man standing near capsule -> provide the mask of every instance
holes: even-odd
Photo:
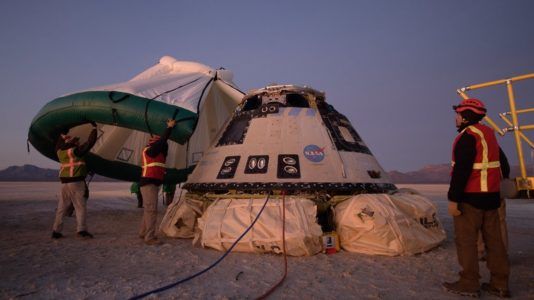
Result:
[[[447,291],[466,296],[476,297],[480,296],[480,288],[488,293],[505,298],[510,297],[509,284],[509,268],[508,255],[502,237],[498,209],[501,205],[500,196],[500,182],[502,177],[508,177],[509,165],[505,155],[498,145],[494,131],[480,122],[486,113],[485,105],[479,99],[465,99],[458,105],[453,107],[456,113],[455,123],[459,133],[454,141],[452,158],[453,168],[448,196],[449,202],[448,211],[454,220],[455,242],[457,250],[458,261],[462,269],[459,280],[455,282],[446,282],[442,285]],[[479,230],[487,247],[487,263],[491,277],[489,283],[478,284],[480,277],[477,244]]]
[[[139,182],[140,190],[143,200],[144,211],[139,233],[139,237],[143,239],[146,245],[158,245],[162,242],[156,237],[157,206],[159,189],[163,181],[165,174],[165,164],[168,151],[168,145],[167,141],[172,131],[176,124],[176,120],[170,119],[167,122],[167,128],[161,137],[156,135],[151,137],[147,146],[143,149],[142,158],[142,171],[141,178]]]
[[[60,165],[60,169],[59,174],[62,188],[53,226],[52,238],[57,239],[62,238],[63,218],[66,214],[71,204],[74,206],[76,216],[77,228],[77,237],[85,239],[93,238],[93,235],[87,231],[86,218],[86,207],[88,196],[88,189],[85,180],[88,173],[84,157],[94,145],[97,139],[97,127],[95,122],[90,122],[93,128],[86,143],[80,145],[79,141],[79,137],[70,136],[65,133],[59,137],[56,146],[56,151]]]

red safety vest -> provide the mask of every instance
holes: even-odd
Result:
[[[143,155],[142,156],[143,160],[142,171],[142,177],[155,179],[162,180],[164,179],[165,171],[165,165],[166,157],[162,152],[155,157],[149,157],[146,153],[149,147],[145,147],[143,151]]]
[[[469,178],[464,192],[472,193],[489,192],[500,192],[500,187],[501,173],[499,155],[500,155],[499,148],[494,131],[489,127],[479,123],[471,125],[462,130],[455,140],[453,146],[452,163],[453,167],[455,163],[454,151],[456,144],[464,132],[473,136],[476,140],[476,152],[475,161],[473,165],[473,169]]]

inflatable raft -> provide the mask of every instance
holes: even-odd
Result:
[[[57,98],[47,104],[40,110],[31,123],[28,134],[28,141],[43,155],[56,161],[55,144],[61,132],[80,137],[83,144],[91,132],[90,121],[96,122],[98,127],[98,140],[86,158],[89,170],[101,175],[121,180],[138,181],[141,173],[142,151],[152,134],[159,135],[163,133],[168,119],[175,119],[177,124],[169,139],[169,149],[166,164],[165,183],[175,183],[184,182],[202,157],[214,137],[241,100],[243,93],[236,88],[232,81],[233,75],[230,71],[222,69],[216,70],[197,62],[178,61],[170,56],[164,56],[154,65],[128,81],[91,89]]]

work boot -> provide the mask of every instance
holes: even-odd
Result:
[[[493,287],[491,284],[487,283],[482,283],[481,288],[484,291],[488,292],[488,293],[501,298],[511,298],[511,294],[509,289],[504,289]]]
[[[443,288],[448,292],[459,295],[464,296],[476,298],[479,298],[481,293],[479,289],[470,287],[466,284],[460,281],[455,281],[457,282],[446,282],[442,283]]]
[[[152,245],[157,246],[162,244],[162,243],[159,239],[155,238],[148,240],[145,241],[146,246],[147,245]]]
[[[92,239],[93,237],[93,235],[86,231],[81,231],[77,233],[77,235],[79,238],[86,239]]]
[[[55,231],[53,231],[51,236],[53,240],[54,239],[59,239],[63,237],[64,236],[60,233]]]

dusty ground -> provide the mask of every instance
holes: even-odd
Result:
[[[66,220],[64,233],[67,237],[57,241],[50,238],[59,183],[22,183],[0,182],[0,299],[124,299],[175,282],[211,265],[223,253],[212,250],[192,247],[191,240],[166,239],[164,245],[157,247],[144,246],[136,235],[142,212],[136,206],[136,201],[129,193],[129,183],[92,183],[88,217],[89,229],[96,237],[92,240],[75,239],[75,226],[73,217]],[[440,219],[448,234],[448,239],[439,247],[427,253],[410,257],[381,257],[342,252],[332,255],[319,254],[311,257],[288,257],[288,276],[283,284],[272,294],[271,298],[296,299],[459,299],[443,291],[439,285],[442,281],[455,279],[458,269],[452,235],[452,219],[446,215],[446,185],[403,185],[418,190],[437,204]],[[212,270],[197,278],[150,298],[173,299],[245,299],[259,297],[280,279],[283,269],[282,256],[232,253]],[[508,200],[508,226],[510,237],[511,289],[516,299],[534,299],[534,200]],[[483,280],[488,278],[487,269],[481,264]],[[482,296],[487,299],[494,298],[487,295]],[[164,212],[160,210],[160,219]]]

